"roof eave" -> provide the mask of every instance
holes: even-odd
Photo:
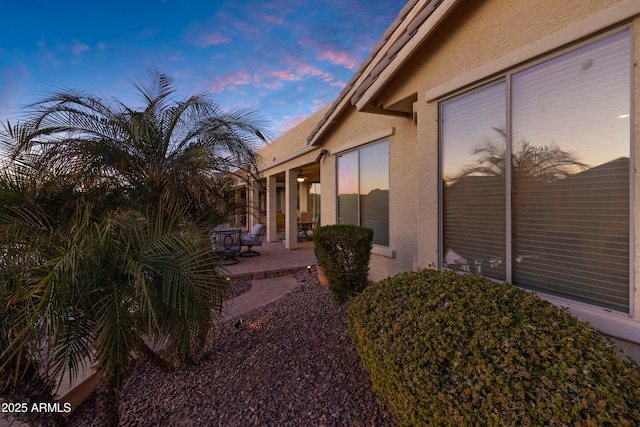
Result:
[[[335,121],[336,116],[345,111],[345,109],[351,106],[350,99],[354,95],[356,90],[365,80],[366,76],[371,73],[366,71],[371,67],[374,60],[378,57],[389,40],[398,29],[404,23],[406,18],[421,0],[410,0],[402,9],[399,13],[396,19],[385,32],[381,40],[371,51],[369,55],[361,65],[358,70],[353,76],[315,128],[307,138],[307,145],[318,145],[321,138]]]
[[[382,111],[385,109],[375,105],[375,101],[384,88],[400,69],[410,58],[422,43],[426,41],[436,30],[439,26],[462,0],[433,0],[418,14],[407,28],[406,32],[394,43],[369,76],[357,89],[351,99],[351,104],[356,107],[358,111]]]

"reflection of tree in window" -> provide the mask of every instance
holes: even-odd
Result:
[[[499,279],[505,279],[504,260],[504,249],[506,242],[504,231],[506,216],[505,212],[506,194],[506,146],[511,141],[512,180],[520,185],[527,185],[530,191],[540,191],[544,193],[545,188],[535,187],[536,183],[543,186],[583,171],[588,168],[573,153],[561,150],[559,146],[553,142],[543,146],[532,145],[527,138],[514,132],[508,141],[504,128],[492,127],[494,135],[485,137],[482,144],[471,149],[471,157],[474,161],[464,166],[456,176],[448,179],[449,184],[445,193],[448,216],[447,247],[459,256],[452,266],[467,271],[475,271]],[[519,207],[519,212],[527,212],[529,226],[535,227],[544,216],[540,205],[528,203],[520,199],[518,194],[514,192],[512,204]]]
[[[525,137],[513,133],[511,139],[512,154],[511,152],[512,173],[515,178],[531,177],[544,182],[553,182],[566,177],[585,170],[589,167],[578,160],[574,154],[568,151],[561,150],[559,146],[552,141],[549,145],[539,146],[532,145]],[[484,144],[473,149],[472,155],[477,158],[474,163],[466,165],[458,175],[450,181],[455,182],[467,176],[506,176],[506,148],[507,144],[506,131],[502,128],[492,127],[498,136],[485,138]]]
[[[630,169],[632,85],[631,30],[625,29],[505,76],[505,81],[482,87],[441,103],[443,227],[443,264],[466,271],[475,271],[496,279],[506,279],[526,288],[627,313],[630,307]],[[521,133],[509,134],[511,128]]]

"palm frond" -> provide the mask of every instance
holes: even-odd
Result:
[[[207,231],[234,208],[227,194],[232,174],[247,178],[258,169],[257,147],[268,140],[257,114],[248,110],[226,111],[206,93],[197,93],[176,102],[172,78],[155,72],[149,81],[135,84],[144,104],[135,109],[115,99],[105,99],[88,93],[64,89],[30,106],[25,121],[14,125],[7,123],[0,135],[0,146],[10,154],[0,175],[0,254],[3,265],[0,290],[5,305],[0,308],[0,317],[11,325],[0,327],[0,364],[17,376],[27,366],[41,365],[51,376],[64,371],[74,376],[86,361],[94,357],[105,378],[121,383],[135,357],[147,354],[149,342],[164,345],[162,356],[173,363],[190,363],[197,358],[214,319],[220,315],[226,284],[216,266]]]

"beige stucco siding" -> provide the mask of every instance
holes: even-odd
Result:
[[[563,1],[489,0],[480,2],[463,2],[439,28],[397,71],[381,92],[371,100],[375,105],[392,106],[416,93],[418,100],[414,107],[418,120],[416,132],[418,141],[416,154],[419,180],[416,189],[416,209],[418,213],[418,238],[417,248],[418,266],[425,267],[436,262],[438,246],[438,101],[457,92],[469,89],[545,58],[564,49],[570,48],[608,31],[630,26],[635,65],[633,69],[633,97],[634,119],[631,129],[634,171],[640,163],[640,69],[640,35],[639,2],[624,0]],[[634,305],[630,321],[628,316],[608,313],[600,309],[559,301],[563,305],[570,305],[572,311],[610,334],[640,342],[640,293],[634,290],[632,300]],[[636,173],[633,178],[633,200],[634,218],[632,222],[632,284],[638,280],[640,269],[640,179]]]
[[[634,173],[633,178],[634,184],[632,190],[634,198],[633,200],[634,218],[632,225],[634,232],[634,262],[632,263],[635,274],[635,290],[634,294],[635,318],[640,320],[640,292],[638,289],[638,283],[640,279],[640,239],[640,177],[637,171],[638,165],[640,165],[640,67],[637,65],[640,64],[640,17],[634,21],[634,39],[633,43],[634,49],[634,71],[633,76],[634,90],[633,95],[634,121],[632,129],[632,140],[634,144],[634,150],[632,153],[634,160],[632,165]]]
[[[438,156],[438,135],[437,110],[434,106],[419,99],[415,106],[418,119],[417,133],[418,137],[418,150],[416,154],[419,171],[416,202],[419,213],[418,222],[418,237],[417,256],[418,266],[425,267],[432,265],[437,265],[438,255],[438,231],[439,227],[438,212],[439,163]]]
[[[499,76],[518,66],[510,63],[507,69],[500,69],[500,59],[516,52],[526,52],[520,65],[529,64],[542,56],[538,53],[534,56],[526,56],[527,47],[546,38],[550,38],[567,28],[574,28],[581,33],[589,32],[580,25],[594,15],[603,14],[610,8],[625,1],[533,1],[494,0],[481,2],[463,2],[444,23],[439,26],[433,37],[425,41],[414,55],[410,57],[376,99],[375,104],[393,105],[417,93],[418,101],[415,105],[418,122],[417,130],[419,182],[416,201],[419,212],[419,238],[417,250],[419,265],[425,267],[437,261],[438,235],[438,173],[437,169],[438,161],[438,100],[427,100],[424,94],[432,88],[444,85],[460,76],[469,74],[491,63],[496,63],[494,74],[479,75],[478,80],[454,89],[462,90]],[[556,49],[577,44],[582,38],[572,38],[570,30]],[[640,59],[638,29],[638,23],[636,19],[634,30],[635,62]],[[635,127],[636,131],[635,140],[640,142],[638,104],[636,100]],[[635,99],[640,100],[639,90],[640,75],[635,67]],[[640,235],[636,235],[636,253],[640,253]],[[640,260],[636,256],[635,269],[640,272]],[[635,295],[636,307],[640,307],[640,295]],[[618,22],[617,27],[630,23],[628,19]],[[640,211],[637,196],[635,201],[636,213]],[[552,50],[544,52],[543,56],[553,54]],[[598,28],[594,35],[603,30]]]
[[[478,2],[462,2],[448,19],[436,29],[433,37],[423,42],[421,46],[386,87],[376,102],[381,102],[385,105],[391,105],[404,99],[417,91],[422,92],[442,84],[520,49],[525,49],[540,40],[606,9],[624,0],[566,1],[562,2],[547,0],[534,1],[520,0],[494,0]],[[522,61],[529,62],[534,58],[526,57]],[[577,40],[567,40],[567,44],[572,44]]]
[[[640,62],[640,0],[577,0],[569,1],[535,0],[485,0],[479,1],[442,2],[454,6],[442,22],[425,21],[424,25],[435,25],[433,31],[421,33],[431,35],[414,50],[415,44],[408,43],[407,51],[400,50],[388,66],[356,102],[360,111],[341,102],[314,141],[314,146],[305,146],[306,139],[321,120],[326,108],[275,141],[263,150],[266,174],[273,175],[314,161],[321,149],[328,151],[320,160],[322,195],[322,224],[335,224],[337,219],[337,156],[341,153],[384,139],[389,139],[390,185],[390,244],[388,248],[375,247],[369,277],[376,282],[390,275],[436,264],[438,260],[439,234],[438,202],[439,170],[438,101],[499,78],[612,30],[631,28],[634,63]],[[634,291],[632,317],[564,300],[558,302],[612,335],[640,342],[640,292]],[[640,268],[640,191],[640,178],[635,173],[632,191],[634,216],[631,226],[633,243],[632,284],[636,282]],[[633,66],[633,97],[634,119],[631,130],[633,168],[640,163],[640,67]],[[415,5],[417,12],[428,0],[419,0]],[[376,110],[382,114],[364,113]],[[352,97],[357,87],[347,96]]]

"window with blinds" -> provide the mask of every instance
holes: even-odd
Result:
[[[377,143],[368,145],[342,155],[338,156],[338,223],[359,225],[374,229],[373,245],[389,246],[389,144],[386,140]]]
[[[505,166],[506,140],[499,135],[506,122],[506,84],[502,82],[478,90],[443,104],[441,125],[444,222],[443,244],[446,264],[450,267],[469,272],[478,272],[493,278],[502,280],[506,279],[506,225],[506,177]]]
[[[625,30],[505,77],[505,81],[442,103],[443,245],[446,264],[464,271],[476,271],[498,279],[504,278],[526,288],[623,312],[629,312],[630,276],[630,158],[631,52],[629,31]],[[503,260],[506,268],[496,270]],[[507,247],[512,257],[506,259]],[[507,112],[507,95],[511,110]]]

